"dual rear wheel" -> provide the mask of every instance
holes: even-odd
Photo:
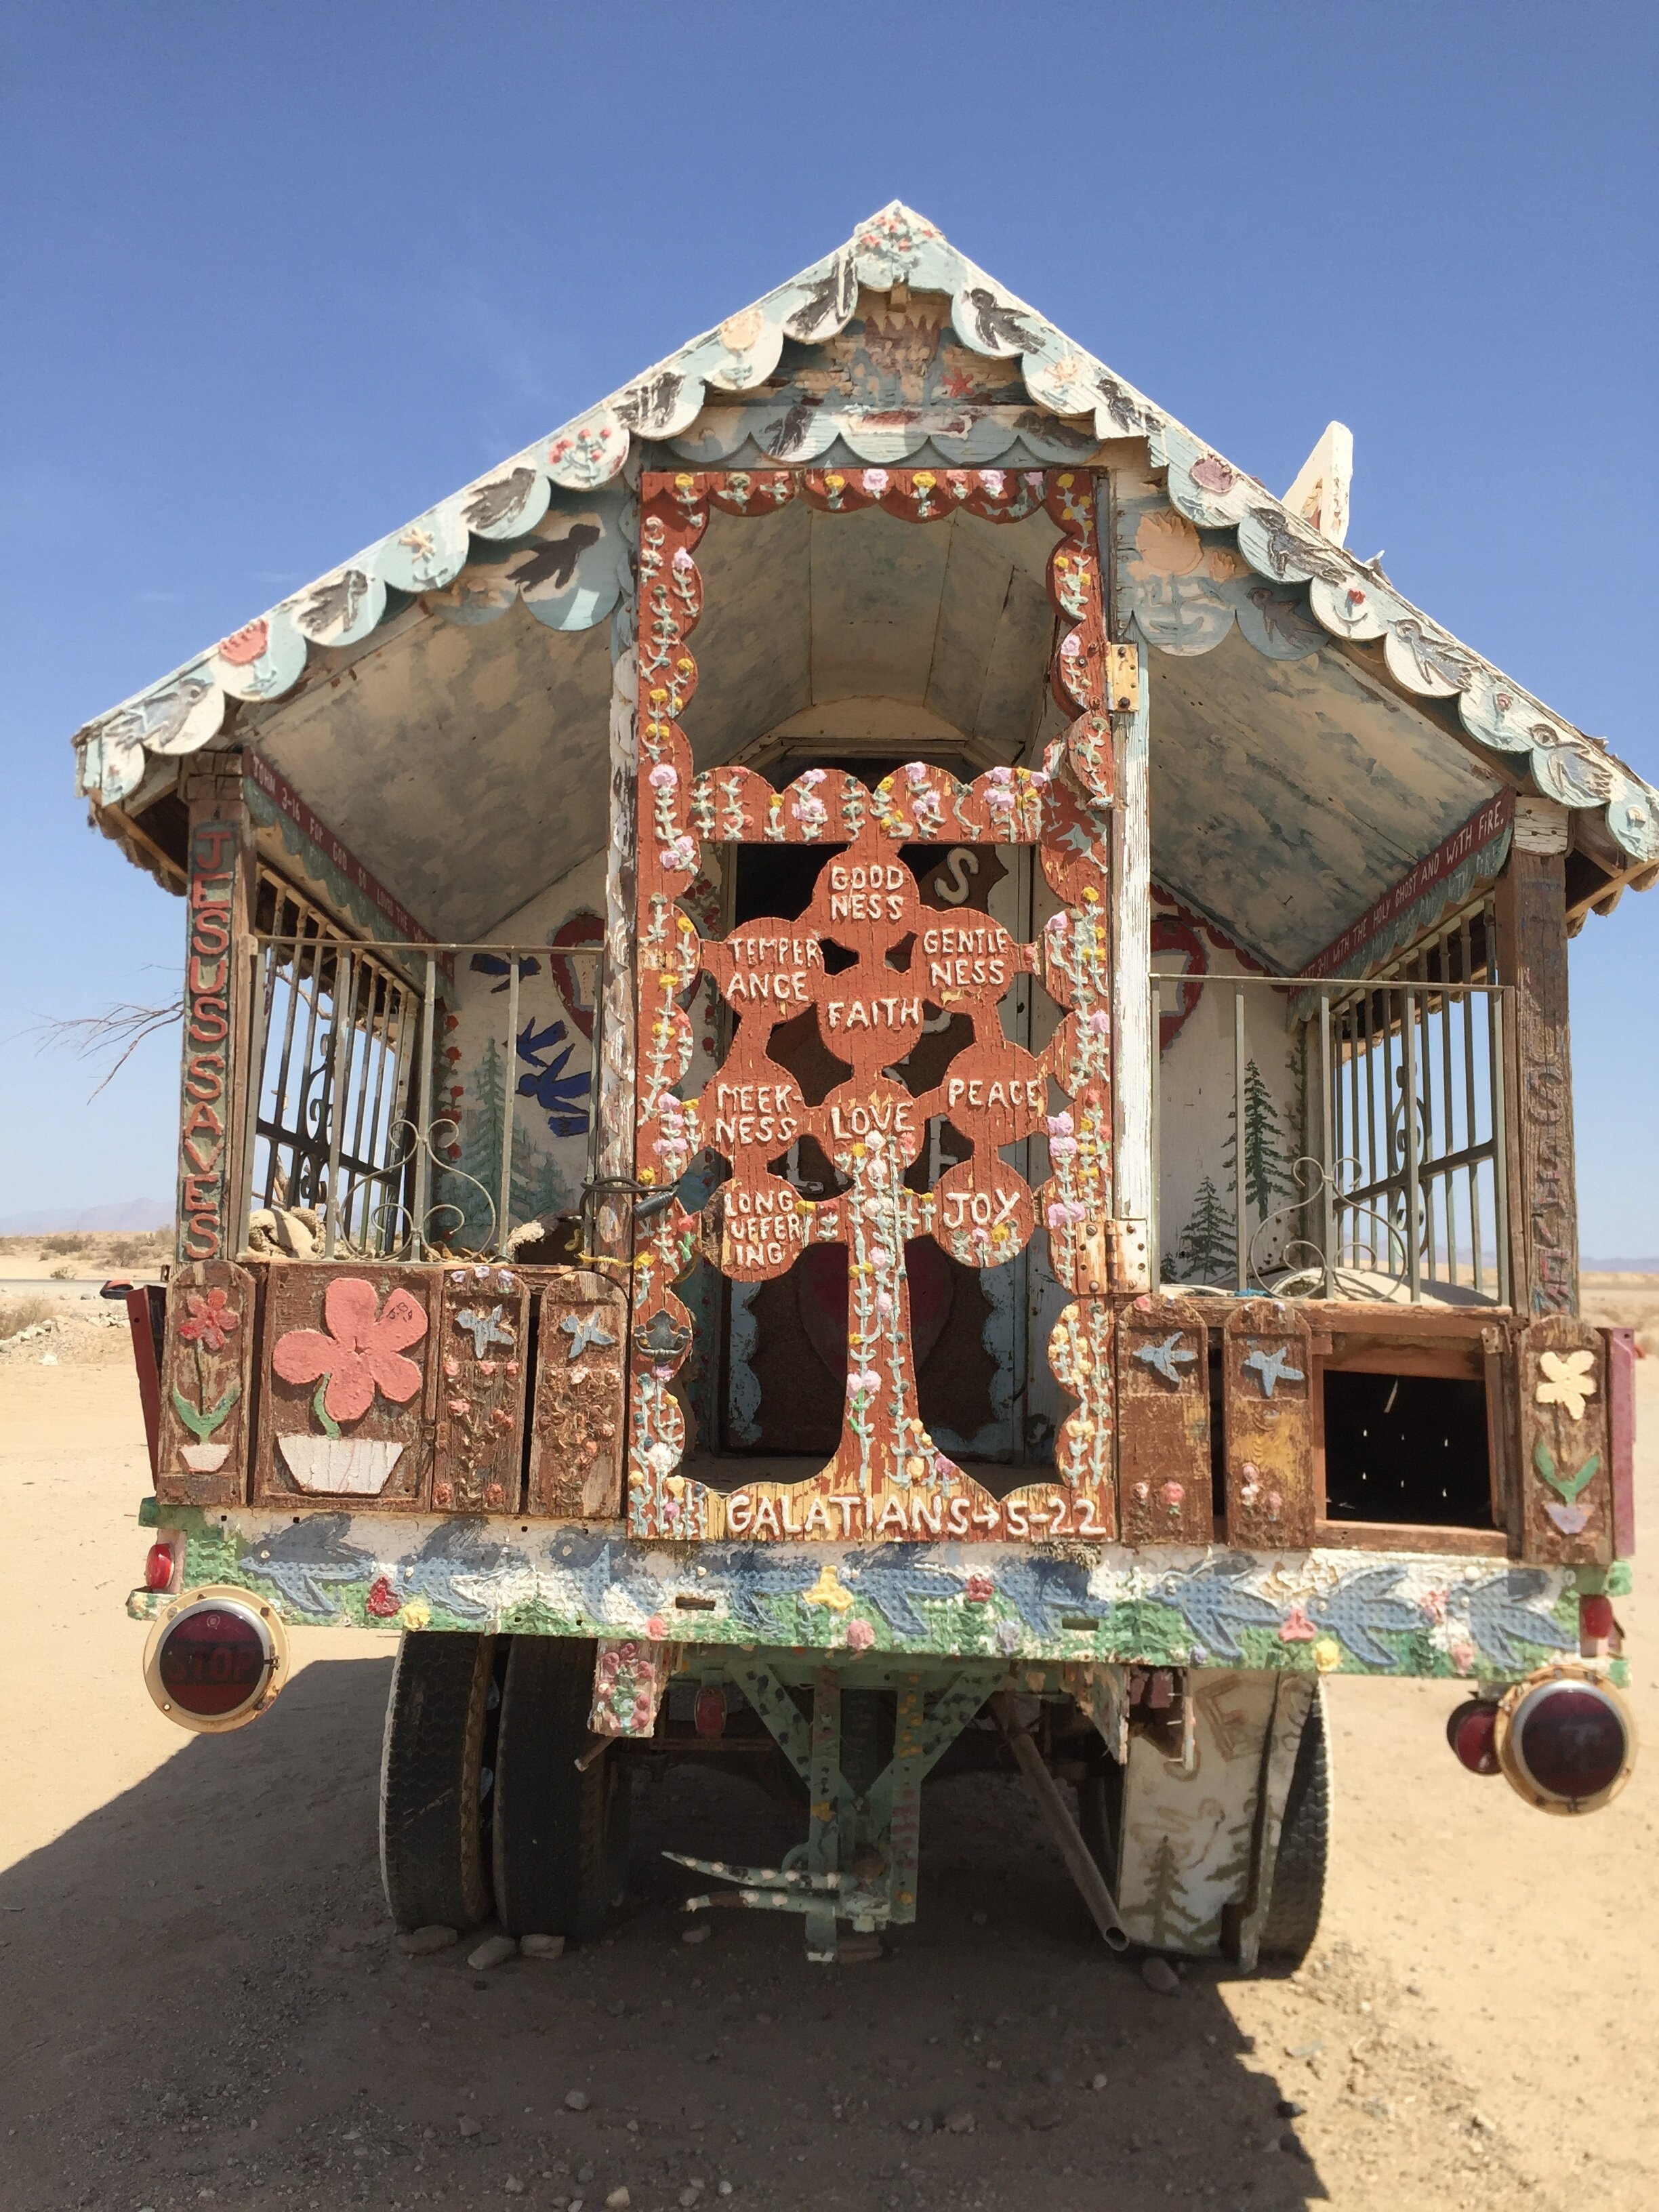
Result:
[[[441,1923],[464,1931],[494,1912],[506,1932],[592,1938],[623,1895],[626,1880],[629,1774],[611,1747],[583,1768],[596,1651],[592,1643],[541,1637],[507,1638],[428,1631],[402,1636],[388,1703],[381,1767],[380,1859],[386,1901],[400,1929]]]

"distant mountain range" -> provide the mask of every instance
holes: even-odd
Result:
[[[150,1200],[138,1199],[77,1210],[60,1206],[0,1217],[0,1236],[21,1236],[62,1233],[137,1232],[170,1226],[175,1215],[173,1204]]]

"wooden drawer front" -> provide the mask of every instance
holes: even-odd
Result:
[[[481,1264],[444,1270],[439,1335],[438,1415],[431,1500],[435,1510],[458,1513],[517,1512],[520,1502],[530,1294],[517,1270]]]
[[[1124,1541],[1130,1544],[1208,1544],[1212,1535],[1210,1397],[1207,1334],[1202,1313],[1190,1300],[1140,1301],[1120,1310],[1117,1326],[1120,1523]]]
[[[1310,1412],[1312,1360],[1310,1332],[1306,1319],[1288,1304],[1261,1298],[1235,1303],[1224,1320],[1223,1361],[1228,1543],[1246,1549],[1303,1548],[1312,1543],[1314,1522]]]
[[[1517,1370],[1523,1554],[1526,1559],[1553,1564],[1608,1563],[1613,1557],[1607,1341],[1597,1327],[1561,1315],[1533,1322],[1519,1340]]]
[[[541,1302],[526,1510],[533,1514],[569,1518],[614,1519],[621,1514],[625,1443],[625,1358],[629,1314],[624,1292],[605,1277],[590,1271],[574,1271],[544,1290]]]
[[[261,1349],[262,1379],[255,1492],[259,1503],[325,1498],[359,1510],[425,1508],[430,1502],[432,1427],[440,1362],[436,1316],[444,1278],[436,1268],[273,1261],[269,1269]]]
[[[213,1261],[176,1267],[168,1287],[163,1370],[161,1378],[156,1495],[162,1503],[202,1506],[240,1504],[246,1496],[249,1452],[252,1359],[257,1326],[257,1300],[255,1281],[246,1271],[228,1261]]]

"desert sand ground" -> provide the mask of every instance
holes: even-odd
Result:
[[[984,2212],[1144,2212],[1174,2206],[1386,2212],[1524,2206],[1617,2212],[1659,2202],[1659,1922],[1650,1894],[1659,1792],[1654,1753],[1616,1806],[1582,1821],[1548,1819],[1455,1766],[1441,1734],[1450,1686],[1338,1679],[1331,1684],[1339,1808],[1333,1883],[1313,1963],[1292,1981],[1248,1980],[1197,1966],[1168,1999],[1102,1949],[1013,1785],[945,1782],[927,1797],[920,1922],[875,1966],[808,1968],[794,1923],[732,1913],[689,1948],[663,1846],[765,1858],[792,1839],[764,1802],[711,1777],[669,1781],[636,1807],[633,1899],[610,1940],[560,1960],[472,1973],[462,1948],[410,1961],[391,1943],[374,1858],[376,1765],[392,1642],[354,1631],[296,1634],[297,1673],[270,1715],[228,1739],[188,1739],[152,1709],[138,1677],[143,1632],[121,1610],[147,1544],[135,1515],[149,1481],[137,1400],[119,1332],[106,1330],[44,1367],[37,1339],[0,1360],[0,1493],[12,1566],[0,1620],[0,2204],[9,2212],[88,2206],[152,2212],[600,2207],[624,2188],[634,2212],[719,2201],[764,2212],[984,2207]],[[1622,1604],[1638,1714],[1659,1746],[1658,1614],[1644,1593]],[[1659,1360],[1643,1364],[1642,1497],[1659,1511]]]

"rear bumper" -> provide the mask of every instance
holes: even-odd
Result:
[[[1480,1558],[1328,1548],[1284,1553],[1075,1544],[668,1545],[626,1540],[611,1528],[525,1523],[514,1517],[467,1519],[325,1512],[305,1515],[161,1506],[162,1533],[185,1552],[175,1587],[239,1586],[274,1606],[289,1625],[617,1638],[718,1646],[1181,1666],[1509,1681],[1580,1649],[1580,1596],[1629,1589],[1629,1566],[1540,1568]],[[135,1618],[149,1619],[169,1600],[139,1589],[127,1601]]]

